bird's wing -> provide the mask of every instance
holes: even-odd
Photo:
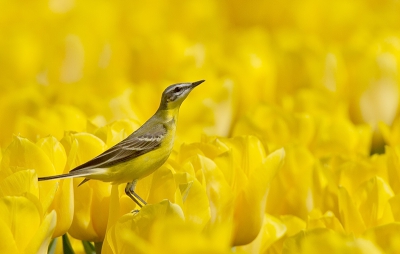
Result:
[[[160,146],[162,141],[165,137],[167,133],[166,128],[161,124],[153,129],[151,133],[147,133],[142,135],[131,135],[122,141],[104,152],[93,159],[71,170],[70,172],[84,169],[97,168],[108,168],[133,159],[141,155],[151,151],[155,149]]]

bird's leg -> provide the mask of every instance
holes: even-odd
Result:
[[[140,207],[147,204],[134,190],[136,186],[138,180],[134,180],[134,181],[127,183],[125,190],[126,195],[127,195]],[[141,201],[142,203],[142,204],[140,203]]]

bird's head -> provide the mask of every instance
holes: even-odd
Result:
[[[165,89],[162,95],[161,103],[160,106],[161,109],[174,109],[179,108],[179,107],[191,91],[197,86],[205,81],[206,80],[195,81],[197,82],[187,83],[180,83],[172,85]]]

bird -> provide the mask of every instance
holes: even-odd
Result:
[[[162,94],[159,107],[155,114],[150,118],[140,127],[123,140],[94,158],[76,167],[65,174],[41,177],[38,178],[39,181],[81,177],[86,177],[79,185],[93,179],[114,184],[128,183],[125,188],[125,193],[140,207],[147,204],[135,191],[136,183],[141,179],[151,174],[165,163],[172,151],[175,138],[177,120],[180,107],[182,103],[193,89],[205,81],[204,79],[199,81],[173,84],[166,88]]]

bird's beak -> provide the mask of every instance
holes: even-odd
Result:
[[[204,82],[206,80],[202,80],[194,82],[191,84],[192,89]]]

